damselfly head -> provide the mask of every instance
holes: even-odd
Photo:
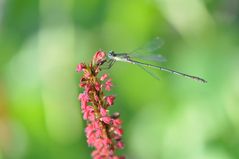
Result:
[[[115,58],[115,55],[114,50],[113,52],[112,50],[108,52],[108,56],[111,60],[114,56]]]

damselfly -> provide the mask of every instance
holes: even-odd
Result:
[[[135,60],[136,57],[141,58],[154,60],[158,61],[162,61],[165,59],[160,55],[149,55],[151,56],[140,55],[132,53],[116,53],[113,51],[109,51],[108,56],[109,60],[107,61],[108,65],[109,63],[108,68],[111,68],[115,62],[119,61],[120,62],[124,62],[137,65],[149,73],[154,77],[158,79],[159,79],[156,75],[146,69],[145,67],[150,68],[156,69],[167,72],[184,77],[198,81],[203,83],[207,83],[208,82],[204,79],[196,76],[190,75],[183,73],[170,69],[163,67],[147,63],[142,62]],[[158,38],[155,39],[147,45],[145,46],[143,50],[148,51],[154,51],[158,49],[159,49],[162,44],[162,41]],[[136,51],[137,53],[137,50]]]

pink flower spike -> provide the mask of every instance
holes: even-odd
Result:
[[[108,97],[107,95],[106,100],[109,106],[113,105],[114,104],[115,96],[111,95],[109,96]]]
[[[87,126],[85,130],[88,145],[94,148],[94,150],[91,154],[93,159],[125,159],[121,156],[118,156],[116,151],[124,147],[122,140],[123,131],[121,128],[122,121],[119,119],[120,115],[117,111],[111,114],[108,108],[114,104],[115,96],[111,95],[106,96],[106,91],[110,91],[112,86],[112,79],[108,78],[108,74],[104,74],[100,77],[98,77],[100,72],[102,71],[101,67],[106,60],[106,55],[103,51],[99,51],[94,55],[93,59],[89,65],[86,65],[82,63],[77,66],[77,72],[83,72],[80,82],[79,86],[84,89],[84,92],[79,95],[78,98],[81,104],[81,111],[83,115],[83,119],[87,121]]]
[[[108,79],[105,84],[105,89],[108,91],[110,91],[112,86],[113,85],[111,81],[112,81],[112,79]]]
[[[79,63],[81,64],[78,64],[76,70],[77,72],[81,72],[82,70],[86,68],[86,67],[83,63]]]
[[[101,76],[100,80],[103,81],[109,76],[106,74],[105,74]]]

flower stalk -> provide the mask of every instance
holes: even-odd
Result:
[[[87,140],[88,145],[95,148],[91,155],[93,159],[124,159],[125,157],[116,155],[116,149],[123,149],[124,145],[121,138],[123,133],[121,126],[122,122],[119,118],[120,114],[117,112],[110,115],[109,111],[109,107],[113,106],[116,97],[112,95],[106,96],[104,92],[109,92],[113,86],[111,77],[110,79],[107,74],[103,74],[99,79],[98,75],[101,70],[100,67],[106,60],[105,53],[99,50],[94,56],[89,66],[81,62],[77,67],[77,72],[83,72],[83,75],[80,80],[80,87],[84,89],[84,92],[79,95],[79,99],[81,103],[81,108],[83,115],[83,119],[87,121],[87,125],[85,129]]]

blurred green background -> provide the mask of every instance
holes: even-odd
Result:
[[[76,65],[81,62],[89,62],[95,52],[99,49],[121,51],[130,51],[158,36],[164,40],[165,44],[159,53],[168,58],[167,62],[160,65],[194,75],[201,76],[208,80],[208,84],[203,84],[163,72],[159,72],[161,80],[157,81],[138,67],[120,63],[115,64],[111,70],[107,71],[113,79],[114,85],[112,93],[117,96],[112,112],[119,111],[123,122],[125,149],[119,152],[132,159],[239,159],[239,20],[239,0],[124,0],[119,1],[107,0],[49,0],[0,0],[0,159],[89,159],[92,149],[87,146],[84,131],[85,123],[82,119],[78,95],[82,90],[78,87],[80,75],[75,72]]]

